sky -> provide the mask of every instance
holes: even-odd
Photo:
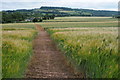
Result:
[[[39,7],[44,6],[59,7],[64,7],[75,8],[82,9],[80,8],[84,9],[88,9],[101,10],[112,10],[117,11],[118,9],[118,4],[119,0],[0,0],[1,1],[0,4],[1,2],[2,6],[0,6],[0,11],[3,10],[9,10],[24,9],[28,9],[41,8]]]

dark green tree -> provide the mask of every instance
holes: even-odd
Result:
[[[36,22],[38,22],[38,20],[39,19],[35,18],[33,20],[34,24]]]
[[[26,15],[19,12],[2,12],[2,23],[10,23],[17,22],[24,21],[24,20],[27,16]]]
[[[40,17],[38,21],[41,22],[43,21]]]
[[[51,18],[49,19],[54,19],[55,17],[54,13],[53,15],[49,16]]]

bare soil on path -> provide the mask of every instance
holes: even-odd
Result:
[[[27,69],[26,71],[25,78],[82,78],[84,77],[82,73],[78,75],[79,74],[75,74],[75,72],[73,68],[68,65],[66,60],[63,54],[62,52],[61,54],[61,51],[57,49],[57,48],[53,41],[51,40],[49,35],[40,25],[36,24],[35,24],[38,31],[39,31],[38,35],[33,42],[33,55],[31,59]]]

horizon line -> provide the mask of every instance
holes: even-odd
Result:
[[[42,7],[59,7],[57,6],[42,6],[38,8],[24,8],[12,9],[6,9],[2,10],[2,8],[0,11],[9,11],[22,10],[26,10],[39,9]],[[112,10],[108,9],[100,9],[88,8],[78,8],[66,7],[62,7],[60,8],[65,8],[78,9],[87,9],[92,10],[105,11],[117,11],[119,10],[114,10],[110,9]]]

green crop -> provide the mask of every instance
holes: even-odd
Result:
[[[72,63],[76,67],[78,71],[85,71],[87,77],[90,78],[115,78],[119,77],[118,75],[120,74],[118,64],[119,59],[118,52],[118,24],[117,19],[115,19],[108,17],[68,17],[63,17],[61,18],[59,17],[54,20],[52,20],[41,23],[39,24],[41,25],[46,29],[51,36],[52,39],[56,42],[58,46],[63,52],[66,56],[70,63]]]
[[[5,78],[19,78],[23,77],[28,63],[31,55],[32,55],[32,41],[34,37],[37,33],[35,29],[35,28],[34,24],[27,24],[23,23],[25,24],[5,24],[1,25],[3,26],[3,32],[2,37],[3,35],[2,44],[2,75],[3,73],[2,77]]]
[[[77,31],[62,31],[54,32],[51,36],[58,44],[59,48],[64,51],[65,54],[71,61],[72,62],[80,68],[84,69],[87,75],[87,77],[98,78],[117,78],[118,76],[118,62],[117,64],[118,58],[118,46],[115,45],[118,45],[118,41],[117,28],[99,28],[95,28],[91,30],[90,28],[86,28],[79,31],[78,30],[80,29],[77,29]],[[56,31],[54,30],[55,29],[48,31],[51,32]]]

